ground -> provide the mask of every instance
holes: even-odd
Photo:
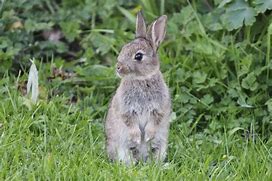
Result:
[[[265,142],[251,131],[246,135],[237,133],[239,129],[221,133],[209,134],[208,129],[200,132],[194,131],[190,125],[175,118],[171,124],[168,154],[166,162],[161,164],[141,164],[129,167],[116,163],[110,163],[106,156],[105,147],[104,118],[96,115],[97,111],[91,111],[91,107],[76,103],[68,104],[66,96],[57,96],[49,100],[40,100],[35,106],[27,98],[15,89],[14,82],[7,77],[1,80],[0,137],[0,178],[8,180],[66,180],[70,179],[77,180],[189,180],[270,180],[272,176],[272,143],[271,139]]]

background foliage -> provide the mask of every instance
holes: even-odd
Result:
[[[1,7],[0,36],[0,51],[1,67],[0,72],[2,76],[8,69],[10,74],[18,75],[19,71],[25,72],[30,64],[29,59],[33,57],[40,59],[40,63],[51,64],[44,68],[42,77],[46,81],[53,81],[51,89],[46,89],[47,98],[63,92],[67,87],[71,88],[68,95],[74,96],[87,95],[91,92],[102,92],[107,98],[114,90],[117,85],[113,67],[119,50],[123,44],[133,38],[135,15],[138,10],[142,8],[149,22],[161,14],[167,14],[169,18],[167,38],[160,50],[162,68],[171,89],[176,116],[176,120],[194,123],[196,129],[210,127],[209,131],[218,131],[225,126],[229,129],[240,127],[247,130],[252,123],[263,136],[269,136],[271,131],[272,106],[271,91],[271,42],[270,37],[272,33],[271,16],[272,2],[267,0],[246,1],[242,0],[208,1],[142,1],[113,1],[71,0],[55,1],[39,0],[31,1],[23,0],[18,2],[12,1],[2,1]]]

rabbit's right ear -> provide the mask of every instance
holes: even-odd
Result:
[[[166,27],[167,17],[166,15],[162,15],[149,26],[147,34],[149,40],[150,39],[152,41],[154,48],[154,50],[157,50],[160,44],[163,40],[165,36],[166,32]]]
[[[146,36],[146,25],[141,11],[140,10],[137,14],[136,25],[136,38],[142,37],[145,38]]]

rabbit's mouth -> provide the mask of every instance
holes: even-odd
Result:
[[[123,64],[118,62],[116,66],[116,72],[118,76],[122,78],[123,77],[129,73],[130,71],[129,72],[130,68],[129,67]]]
[[[117,70],[116,72],[117,76],[120,78],[122,78],[124,75],[123,74],[118,72]]]
[[[116,74],[119,75],[117,76],[121,78],[128,74],[128,71],[127,71],[116,69]]]

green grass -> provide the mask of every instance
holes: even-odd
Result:
[[[224,1],[212,0],[200,1],[192,0],[168,1],[162,0],[120,1],[110,0],[103,1],[75,0],[37,0],[33,1],[4,1],[0,6],[0,119],[0,180],[272,180],[272,90],[271,78],[272,62],[271,55],[272,15],[268,1]],[[167,162],[161,165],[153,164],[144,164],[128,167],[114,163],[109,163],[105,150],[104,119],[110,98],[119,84],[114,74],[114,67],[118,53],[123,45],[134,38],[135,15],[141,8],[148,23],[164,13],[168,16],[167,35],[159,50],[161,69],[171,93],[173,105],[173,120],[171,124]],[[39,72],[40,94],[38,105],[32,105],[22,92],[28,73],[31,58],[35,58]],[[47,31],[52,35],[58,33],[63,34],[53,42],[45,35]],[[78,101],[70,101],[73,96]]]
[[[107,104],[101,104],[103,97],[98,95],[92,95],[87,97],[75,104],[68,104],[69,97],[57,96],[47,100],[40,100],[37,105],[30,105],[28,99],[24,97],[16,90],[14,81],[6,77],[1,80],[0,96],[1,100],[0,105],[0,180],[124,180],[272,180],[272,139],[263,141],[253,130],[249,132],[238,130],[217,132],[211,133],[209,128],[200,131],[194,130],[189,122],[184,122],[178,118],[172,121],[170,132],[168,158],[167,162],[161,165],[155,164],[144,164],[128,167],[108,161],[105,153],[104,118]],[[221,122],[225,120],[215,120]]]

